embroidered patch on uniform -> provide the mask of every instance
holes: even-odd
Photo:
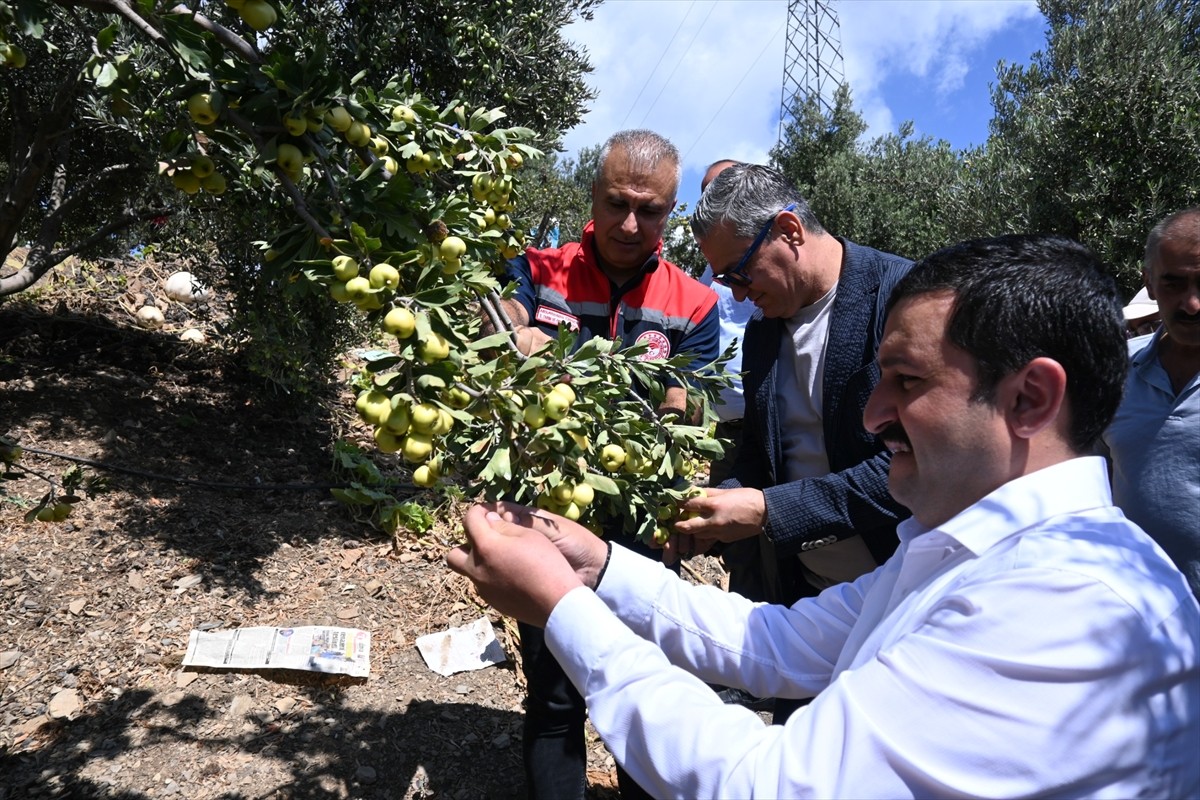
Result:
[[[661,331],[646,331],[636,338],[635,344],[640,344],[644,343],[648,345],[648,350],[641,358],[641,360],[660,359],[667,359],[670,355],[670,344],[668,339]]]
[[[569,329],[578,333],[580,326],[578,318],[558,309],[543,305],[539,305],[535,312],[535,320],[540,323],[556,327],[561,323],[566,323]]]

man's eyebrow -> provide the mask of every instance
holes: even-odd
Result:
[[[894,368],[902,367],[911,365],[911,361],[902,353],[890,353],[885,355],[881,353],[878,357],[878,362],[881,369]]]

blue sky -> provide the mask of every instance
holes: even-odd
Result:
[[[568,154],[601,142],[614,131],[634,127],[650,127],[671,139],[684,155],[684,174],[679,199],[694,205],[703,168],[719,157],[764,162],[777,137],[788,5],[786,0],[606,0],[591,21],[576,21],[566,31],[567,37],[587,48],[594,71],[586,80],[599,93],[583,123],[568,133],[564,142]],[[904,120],[912,120],[917,134],[948,140],[956,149],[983,143],[992,114],[989,91],[998,61],[1025,63],[1044,43],[1045,21],[1033,2],[1022,0],[841,0],[834,5],[839,17],[844,68],[857,107],[869,125],[867,137],[895,131]]]

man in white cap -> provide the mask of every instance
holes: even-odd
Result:
[[[1123,314],[1127,327],[1127,335],[1131,338],[1146,335],[1154,332],[1161,320],[1161,316],[1157,302],[1151,298],[1147,287],[1143,287],[1123,309]]]

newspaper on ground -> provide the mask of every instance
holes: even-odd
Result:
[[[318,626],[290,627],[254,627],[212,631],[192,630],[183,665],[233,669],[293,669],[365,677],[369,676],[370,633],[361,629]]]
[[[449,676],[459,672],[477,670],[506,661],[506,655],[488,618],[482,617],[473,623],[420,637],[416,640],[416,645],[427,665],[431,670],[443,676]]]

